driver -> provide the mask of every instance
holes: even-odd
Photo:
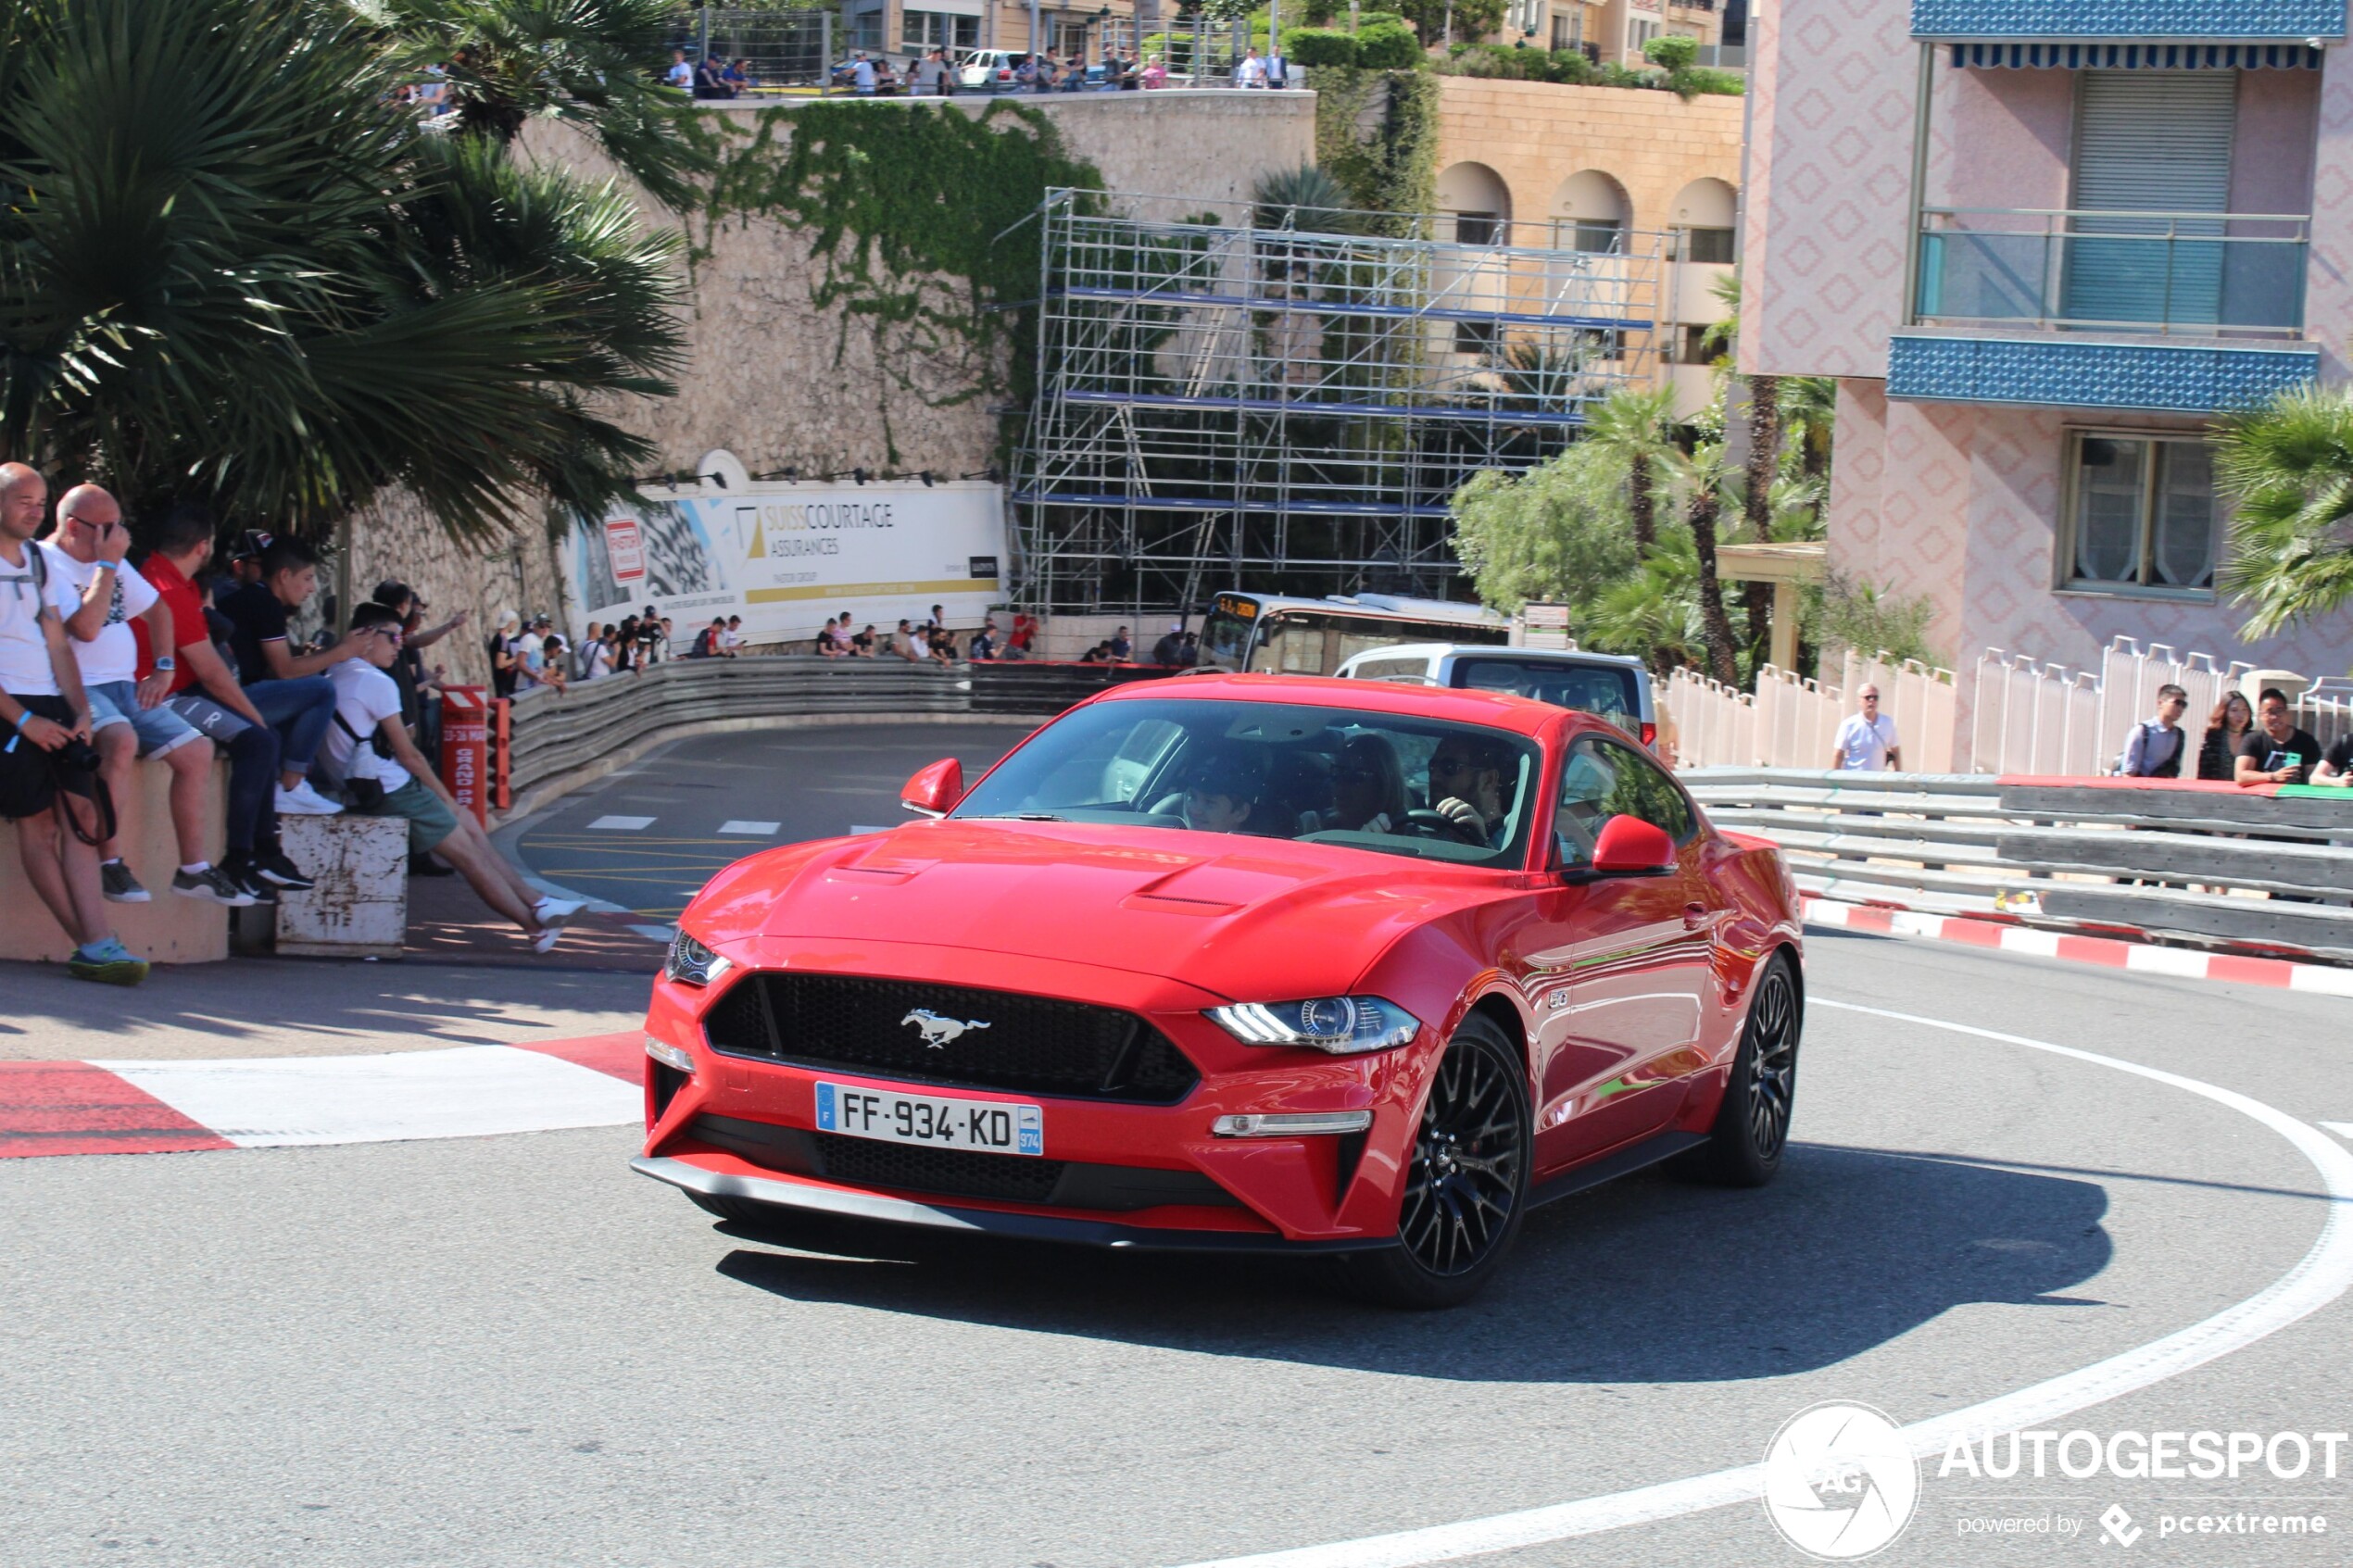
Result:
[[[1183,796],[1181,809],[1187,827],[1200,832],[1243,833],[1265,793],[1264,773],[1248,759],[1230,753],[1216,753],[1206,759],[1194,773]]]
[[[1441,741],[1430,758],[1428,778],[1433,809],[1450,821],[1464,841],[1486,847],[1495,847],[1508,809],[1503,795],[1503,753],[1494,743],[1474,736],[1454,734]]]
[[[1404,774],[1395,750],[1385,737],[1376,734],[1360,734],[1347,741],[1335,759],[1332,773],[1332,808],[1320,823],[1323,828],[1385,834],[1399,832],[1408,814]]]

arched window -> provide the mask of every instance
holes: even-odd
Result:
[[[1610,174],[1589,169],[1572,175],[1561,183],[1554,198],[1554,216],[1561,243],[1579,251],[1601,253],[1623,252],[1630,221],[1630,206],[1623,187]]]
[[[1679,259],[1697,263],[1729,264],[1734,260],[1737,198],[1733,186],[1718,179],[1704,178],[1688,183],[1676,196],[1669,209],[1669,226],[1677,232]]]

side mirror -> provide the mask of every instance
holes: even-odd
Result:
[[[949,757],[930,764],[915,772],[902,788],[900,800],[903,809],[929,818],[942,817],[962,799],[964,790],[960,760]]]
[[[1634,816],[1621,813],[1605,822],[1597,839],[1591,870],[1601,875],[1657,875],[1672,870],[1676,860],[1675,846],[1669,835],[1660,827]]]

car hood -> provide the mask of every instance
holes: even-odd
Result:
[[[1345,993],[1397,938],[1433,921],[1510,894],[1520,879],[1508,873],[1449,867],[1349,848],[1169,830],[947,820],[755,858],[707,892],[722,925],[741,932],[755,920],[761,937],[918,943],[1088,964],[1175,979],[1224,997],[1268,998]],[[781,876],[761,878],[753,868],[779,859]]]

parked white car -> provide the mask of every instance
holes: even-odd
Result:
[[[1028,56],[1026,52],[983,49],[966,56],[956,68],[958,89],[985,92],[1011,92],[1019,86],[1016,72]]]
[[[1340,665],[1335,676],[1507,693],[1593,714],[1612,722],[1655,750],[1657,735],[1655,702],[1649,672],[1641,659],[1583,651],[1461,644],[1421,644],[1387,646],[1356,654]]]

